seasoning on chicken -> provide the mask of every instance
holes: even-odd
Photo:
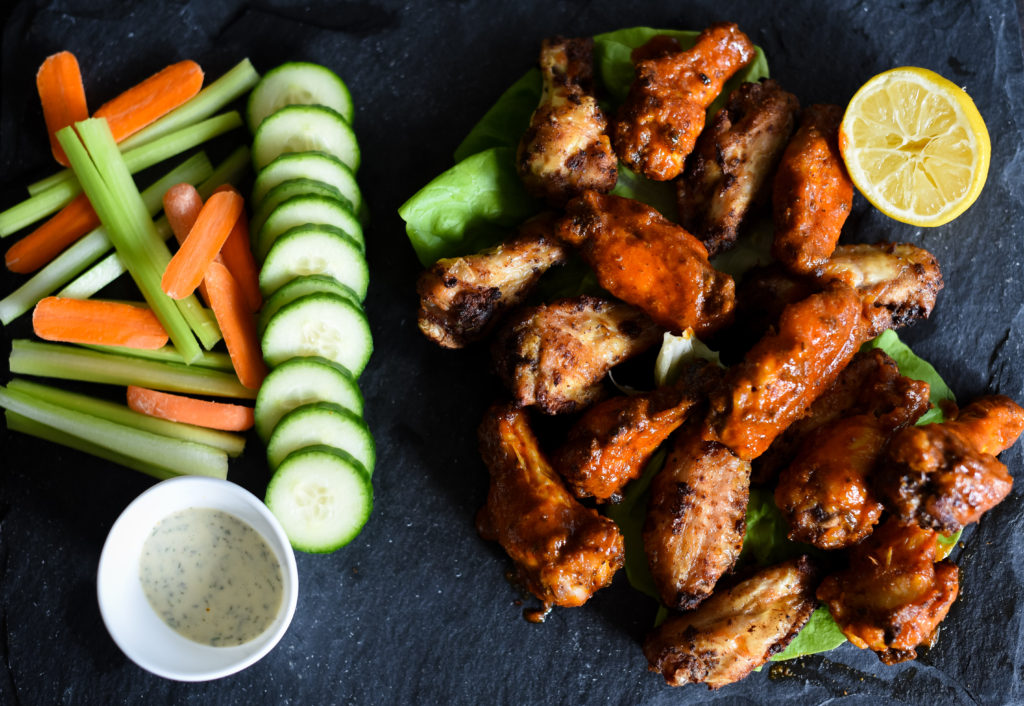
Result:
[[[546,414],[568,413],[585,407],[602,396],[602,378],[615,365],[649,348],[661,339],[663,331],[634,306],[585,295],[575,298],[561,299],[549,304],[519,309],[497,334],[493,347],[496,371],[511,392],[516,403],[523,406],[533,405]]]
[[[698,336],[709,334],[730,322],[735,302],[735,284],[731,277],[714,269],[709,263],[706,249],[693,236],[646,204],[617,196],[587,192],[569,203],[557,233],[560,238],[578,247],[583,257],[594,270],[601,286],[617,297],[640,308],[657,323],[670,330],[681,331],[691,327]]]
[[[939,623],[944,619],[958,592],[958,568],[949,560],[938,561],[938,533],[891,517],[869,537],[851,550],[848,568],[825,578],[817,591],[817,597],[828,606],[832,616],[843,633],[856,647],[873,649],[883,663],[892,664],[916,658],[917,646],[931,644]]]
[[[416,287],[421,302],[418,317],[419,328],[427,338],[446,348],[460,348],[484,338],[503,315],[527,296],[541,276],[551,267],[562,264],[568,255],[566,246],[550,235],[554,220],[548,213],[529,220],[522,226],[518,235],[505,243],[477,254],[440,260],[421,274]]]
[[[785,91],[774,80],[768,79],[758,83],[745,83],[731,93],[725,107],[717,113],[710,126],[700,137],[682,178],[676,182],[681,223],[703,243],[712,257],[733,246],[742,223],[753,206],[765,200],[772,175],[793,130],[799,103],[795,96]]]
[[[710,596],[719,578],[733,567],[741,551],[746,527],[746,512],[749,496],[750,463],[741,460],[721,444],[702,440],[700,424],[693,424],[677,435],[663,467],[653,479],[643,535],[644,546],[652,576],[664,603],[678,610],[690,610]]]
[[[617,162],[607,133],[607,119],[593,95],[593,40],[589,38],[569,39],[557,37],[543,41],[539,61],[543,80],[540,104],[532,116],[531,123],[519,144],[517,155],[517,169],[528,191],[533,195],[557,207],[587,189],[608,192],[614,187],[617,179]]]
[[[577,497],[593,497],[600,501],[617,500],[624,485],[639,476],[647,462],[665,439],[684,422],[692,408],[704,398],[712,384],[721,377],[716,365],[694,364],[684,367],[680,379],[674,384],[656,389],[648,393],[618,396],[599,403],[590,408],[570,430],[565,443],[553,456],[553,464]]]
[[[670,180],[682,173],[685,161],[705,125],[706,111],[721,91],[725,82],[754,58],[755,49],[749,38],[733,23],[721,23],[710,26],[701,33],[691,49],[683,51],[676,40],[663,35],[656,36],[645,45],[634,50],[635,78],[616,118],[614,133],[615,150],[621,160],[636,172],[656,181]]]
[[[785,648],[807,622],[817,605],[814,595],[814,572],[807,556],[764,569],[728,590],[717,593],[692,612],[671,617],[646,638],[643,649],[651,671],[660,672],[671,687],[690,683],[703,683],[713,690],[740,680]]]
[[[841,229],[851,210],[853,195],[853,185],[846,171],[839,149],[838,136],[843,109],[834,105],[812,105],[803,110],[799,127],[783,154],[773,185],[773,206],[775,230],[772,255],[795,273],[804,274],[814,272],[828,260],[838,241]]]
[[[1011,491],[1013,480],[1005,467],[995,456],[1015,442],[1024,428],[1024,409],[1005,396],[994,395],[979,399],[966,407],[955,420],[904,429],[893,438],[881,462],[877,475],[877,488],[887,507],[905,521],[916,521],[920,526],[946,532],[953,532],[980,518],[982,514],[1002,501]]]
[[[624,545],[622,536],[613,521],[582,505],[570,494],[542,454],[524,411],[508,405],[494,405],[487,411],[479,429],[480,451],[492,477],[487,502],[477,515],[477,528],[482,537],[499,542],[516,565],[519,577],[527,589],[545,604],[545,609],[553,605],[569,607],[582,605],[598,590],[610,583],[614,574],[624,564]]]

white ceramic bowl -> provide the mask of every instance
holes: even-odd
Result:
[[[111,528],[100,557],[97,581],[98,601],[103,620],[115,643],[135,663],[158,676],[181,681],[204,681],[228,676],[253,664],[269,652],[285,633],[295,611],[298,593],[298,579],[294,553],[280,524],[260,500],[240,486],[228,481],[196,476],[182,476],[160,482],[136,498],[123,512]],[[271,625],[258,637],[240,646],[212,647],[187,639],[168,626],[153,609],[144,593],[139,575],[139,565],[142,547],[155,524],[169,515],[192,507],[217,509],[232,514],[252,526],[274,551],[282,568],[283,588],[281,607]]]

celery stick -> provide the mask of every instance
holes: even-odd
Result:
[[[171,474],[187,473],[225,478],[227,473],[227,456],[223,451],[198,443],[169,438],[152,432],[140,430],[44,401],[19,391],[0,387],[0,407],[75,437],[159,467]]]
[[[234,150],[228,157],[215,168],[213,173],[196,188],[201,196],[205,201],[217,187],[226,184],[237,184],[242,181],[251,168],[251,160],[249,148],[244,145]]]
[[[81,186],[72,177],[11,207],[0,213],[0,238],[8,236],[54,213],[63,207],[82,191]]]
[[[199,443],[219,449],[235,458],[244,451],[245,438],[241,435],[162,419],[137,412],[122,404],[71,392],[29,381],[15,378],[8,383],[7,389],[30,395],[36,399],[123,425],[177,439]]]
[[[257,391],[243,387],[234,374],[212,369],[169,362],[154,361],[57,344],[18,339],[12,340],[12,349],[9,361],[11,373],[121,385],[132,384],[166,391],[225,397],[254,399]]]
[[[84,347],[102,352],[123,355],[151,360],[184,364],[184,359],[171,345],[159,349],[153,350],[115,346],[84,344]],[[228,372],[233,372],[234,370],[230,357],[227,353],[206,351],[190,365]]]

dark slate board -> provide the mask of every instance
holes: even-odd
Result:
[[[395,209],[449,163],[455,145],[500,92],[532,64],[541,38],[552,34],[585,35],[634,24],[697,29],[720,19],[734,20],[766,49],[773,75],[805,102],[845,102],[865,79],[886,68],[906,64],[930,67],[969,89],[987,120],[994,150],[988,185],[976,205],[955,223],[925,232],[891,221],[858,200],[846,232],[851,240],[909,240],[931,249],[941,261],[947,283],[932,319],[903,334],[942,373],[962,400],[994,390],[1024,400],[1024,290],[1022,228],[1022,60],[1017,7],[1011,0],[755,3],[711,2],[397,2],[159,2],[35,0],[4,10],[0,99],[0,205],[15,203],[26,183],[53,171],[32,80],[44,56],[68,48],[80,58],[93,106],[173,60],[196,58],[213,78],[247,55],[262,71],[291,58],[331,65],[348,81],[357,102],[356,126],[365,157],[360,179],[373,213],[367,246],[373,277],[367,305],[378,351],[363,378],[368,420],[379,442],[375,511],[362,536],[332,556],[298,556],[301,596],[293,625],[278,647],[254,667],[218,682],[191,685],[161,680],[136,667],[113,645],[100,620],[94,593],[96,564],[105,534],[122,509],[152,482],[148,478],[21,435],[0,432],[0,622],[3,630],[0,704],[153,702],[158,703],[452,703],[794,703],[907,704],[1020,703],[1024,698],[1021,651],[1024,545],[1020,486],[971,533],[958,554],[963,586],[936,647],[915,662],[886,668],[872,655],[847,645],[829,654],[778,665],[714,694],[698,686],[672,690],[647,670],[639,645],[655,607],[630,589],[623,576],[581,609],[555,611],[543,626],[522,620],[520,597],[504,578],[508,562],[497,547],[478,539],[472,520],[486,493],[486,474],[475,449],[475,427],[493,392],[482,355],[437,351],[416,333],[414,283],[418,267]],[[268,476],[255,438],[230,476],[259,495]],[[29,327],[23,320],[0,334],[0,360]],[[1004,456],[1015,476],[1023,468],[1020,445]],[[9,292],[20,280],[4,272],[0,290]]]

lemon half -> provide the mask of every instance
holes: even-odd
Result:
[[[917,67],[902,67],[886,71],[871,78],[854,95],[845,112],[840,129],[839,146],[851,179],[863,195],[876,207],[890,217],[917,226],[940,226],[959,216],[975,201],[986,181],[990,158],[990,140],[984,121],[972,100],[965,91],[935,72]]]

